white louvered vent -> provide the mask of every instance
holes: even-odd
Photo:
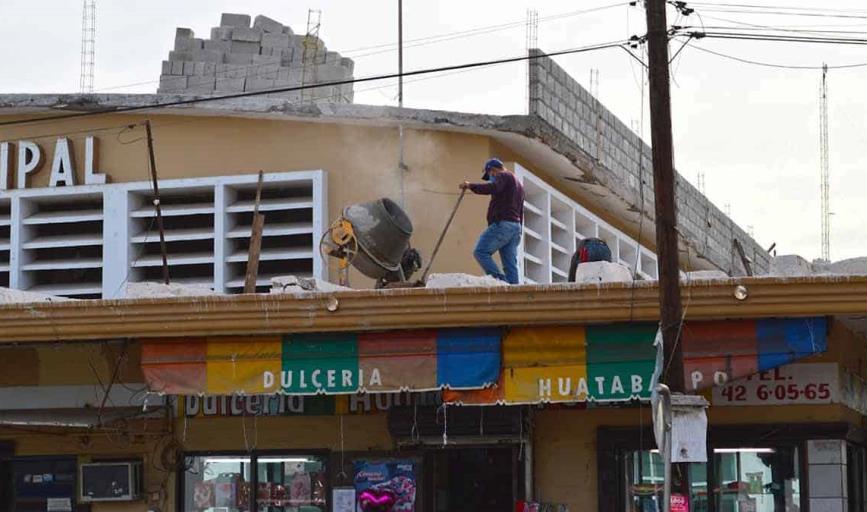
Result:
[[[314,251],[314,214],[315,203],[313,183],[309,179],[295,182],[264,182],[259,211],[266,217],[262,239],[257,286],[257,291],[268,290],[272,276],[291,274],[308,277],[314,275],[314,258],[319,256]],[[243,290],[247,264],[256,189],[256,183],[226,186],[226,264],[227,288],[230,293],[237,293]]]
[[[20,207],[20,288],[36,292],[85,298],[101,297],[102,292],[103,240],[103,202],[101,193],[70,194],[22,199]]]
[[[150,182],[14,190],[0,193],[0,285],[29,291],[80,298],[117,298],[125,296],[127,283],[140,281],[163,282],[161,250]],[[239,292],[243,289],[257,176],[250,174],[160,181],[161,204],[171,282],[209,286],[220,292]],[[326,177],[324,171],[266,173],[261,211],[266,217],[259,273],[259,291],[267,290],[272,276],[290,274],[327,278],[327,268],[319,258],[314,233],[321,233],[327,224]]]
[[[0,198],[0,286],[9,287],[10,281],[10,266],[11,244],[11,202],[9,198]]]
[[[597,237],[607,242],[612,254],[612,260],[634,269],[638,277],[645,279],[657,279],[657,260],[653,253],[552,187],[521,166],[516,164],[516,172],[525,187],[524,230],[519,262],[525,283],[552,283],[568,281],[568,273],[572,255],[580,241],[589,237]]]
[[[165,237],[169,274],[172,282],[202,285],[214,287],[214,261],[215,217],[214,186],[208,187],[170,188],[162,189],[160,203]],[[131,192],[130,203],[131,207],[130,240],[132,245],[131,256],[131,281],[163,281],[162,257],[159,234],[152,192]]]

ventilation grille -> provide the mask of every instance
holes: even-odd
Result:
[[[103,203],[101,194],[83,194],[79,195],[63,194],[63,195],[23,198],[21,203],[20,272],[19,287],[25,290],[54,295],[61,295],[82,298],[99,298],[102,294],[103,241]]]
[[[79,298],[124,298],[129,282],[163,282],[162,253],[150,182],[11,190],[0,197],[0,285],[41,293]],[[246,270],[257,177],[250,174],[160,181],[160,198],[170,282],[212,287],[218,292],[242,292]],[[260,209],[266,218],[259,269],[258,291],[267,291],[273,276],[289,274],[326,278],[327,268],[319,263],[314,233],[321,233],[326,222],[325,173],[321,171],[267,173]]]
[[[606,241],[612,253],[612,261],[618,262],[633,270],[636,276],[643,279],[657,279],[657,257],[635,241],[562,194],[521,166],[516,164],[516,171],[525,188],[524,223],[520,262],[525,283],[555,283],[568,281],[568,274],[571,258],[579,242],[585,238],[596,237]]]
[[[10,265],[11,243],[11,201],[7,198],[0,198],[0,286],[5,287],[10,287]]]
[[[268,291],[272,277],[289,274],[307,277],[313,276],[314,240],[314,211],[313,182],[305,181],[282,183],[264,182],[259,211],[265,217],[258,271],[257,291]],[[227,187],[226,226],[226,261],[227,291],[238,294],[243,291],[248,259],[256,190],[256,182]]]
[[[161,190],[160,197],[161,214],[163,223],[170,282],[201,285],[214,287],[215,208],[213,187],[191,188],[174,188]],[[131,192],[130,200],[131,210],[130,234],[131,248],[131,281],[163,281],[163,268],[158,225],[151,192]]]

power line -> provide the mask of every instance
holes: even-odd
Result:
[[[0,122],[0,126],[19,125],[111,114],[149,110],[200,103],[257,96],[277,93],[298,91],[322,87],[328,87],[413,76],[519,62],[546,57],[553,57],[619,47],[629,42],[622,40],[547,53],[540,55],[525,55],[514,57],[417,70],[403,73],[394,73],[306,85],[253,91],[217,96],[198,97],[152,104],[111,108],[61,115],[55,115],[36,118],[12,120]]]
[[[753,4],[727,3],[693,2],[689,2],[689,5],[704,6],[701,8],[714,7],[737,8],[762,9],[773,9],[795,11],[829,12],[844,13],[867,13],[867,10],[861,9],[843,9],[821,8],[800,7],[771,5]]]
[[[673,35],[685,35],[693,37],[697,39],[708,38],[765,41],[807,43],[824,44],[838,44],[861,45],[867,44],[867,39],[853,38],[843,38],[812,36],[792,36],[776,34],[762,34],[730,32],[703,32],[699,31],[687,32],[677,32]]]
[[[813,70],[822,69],[824,66],[789,65],[773,63],[751,60],[723,53],[698,46],[693,45],[691,48],[707,53],[742,63],[766,67],[784,69],[807,70]],[[828,69],[842,69],[863,67],[867,67],[867,63],[854,64],[831,66],[827,66]]]

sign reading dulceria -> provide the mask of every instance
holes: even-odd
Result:
[[[183,397],[183,412],[186,417],[192,418],[197,417],[280,416],[349,414],[364,414],[390,411],[394,408],[411,406],[432,407],[442,405],[442,392],[411,393],[401,392],[399,393],[369,393],[338,396],[266,395],[200,396],[195,395]]]
[[[53,153],[49,156],[38,143],[27,140],[21,140],[17,142],[0,142],[0,190],[8,190],[12,188],[23,189],[28,187],[30,177],[43,169],[46,162],[51,161],[49,187],[77,185],[73,145],[69,138],[62,137],[56,140]],[[84,138],[84,155],[83,184],[91,185],[106,184],[107,176],[97,170],[97,156],[98,140],[91,135]],[[13,188],[13,171],[15,178]]]

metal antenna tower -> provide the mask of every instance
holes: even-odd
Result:
[[[311,84],[315,82],[319,59],[318,55],[320,47],[319,31],[321,26],[321,10],[308,9],[307,31],[303,41],[302,72],[301,82],[302,86]],[[315,89],[302,89],[302,101],[308,101],[314,98],[315,94]]]
[[[697,177],[697,187],[699,191],[702,195],[706,195],[706,188],[705,175],[703,171],[699,171]]]
[[[80,79],[80,93],[92,93],[94,89],[95,47],[96,27],[96,0],[83,0],[81,42]]]
[[[539,18],[538,11],[534,9],[528,9],[526,15],[526,20],[525,33],[526,39],[525,43],[527,55],[529,55],[530,50],[538,48],[538,28]],[[530,70],[532,64],[531,60],[527,60],[526,67],[527,82],[526,93],[526,103],[529,114],[531,97]]]
[[[830,262],[830,214],[829,179],[829,143],[828,120],[827,79],[827,73],[828,69],[827,64],[823,64],[822,73],[820,108],[820,155],[821,177],[821,258]]]

